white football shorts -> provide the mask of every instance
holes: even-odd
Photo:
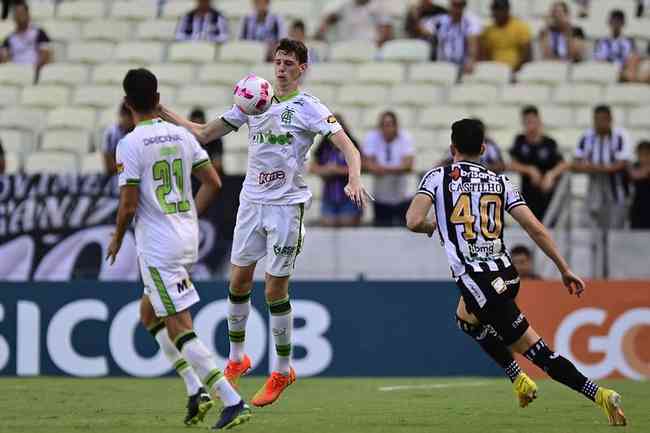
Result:
[[[142,256],[138,256],[141,273],[144,285],[144,292],[149,298],[153,307],[157,317],[164,317],[172,315],[185,310],[200,300],[198,293],[190,278],[189,272],[192,266],[184,264],[157,266],[153,263]]]

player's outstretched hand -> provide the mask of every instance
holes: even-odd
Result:
[[[374,202],[374,199],[370,193],[366,189],[363,185],[360,180],[352,180],[345,186],[344,190],[349,199],[356,204],[357,207],[362,208],[366,205],[368,199]]]
[[[569,270],[562,274],[562,280],[565,287],[566,287],[570,294],[574,294],[579,298],[585,289],[585,285],[584,281],[570,270]]]
[[[112,236],[112,238],[108,248],[106,259],[109,263],[111,265],[113,265],[115,261],[117,255],[121,247],[121,242],[118,241],[115,237],[116,236]]]

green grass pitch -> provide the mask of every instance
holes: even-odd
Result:
[[[467,378],[383,378],[299,379],[275,405],[255,410],[251,422],[232,430],[241,432],[278,433],[351,433],[378,432],[535,433],[650,432],[650,386],[647,382],[619,381],[603,382],[621,393],[629,425],[625,428],[611,428],[599,408],[581,396],[551,381],[539,381],[540,397],[527,409],[518,409],[510,383],[505,379]],[[76,379],[40,377],[36,378],[0,378],[0,432],[34,432],[152,433],[205,431],[216,421],[218,410],[212,409],[203,424],[188,428],[182,424],[186,397],[181,379]],[[241,387],[247,401],[262,383],[262,377],[242,378]]]

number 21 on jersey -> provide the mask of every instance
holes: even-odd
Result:
[[[502,200],[500,196],[492,194],[483,194],[479,200],[479,214],[481,234],[486,240],[493,240],[501,237],[503,225],[501,217],[502,204]],[[463,238],[467,241],[475,240],[477,236],[474,225],[476,217],[472,209],[472,202],[470,194],[461,194],[458,198],[452,212],[450,219],[451,223],[463,226]]]
[[[180,212],[188,212],[191,208],[190,203],[186,198],[186,193],[184,188],[183,163],[182,159],[174,159],[171,164],[166,160],[159,160],[153,166],[153,180],[162,182],[155,191],[158,202],[161,208],[165,214],[174,214]],[[182,200],[175,202],[169,202],[166,197],[172,192],[173,188],[172,181],[175,181],[176,186]]]

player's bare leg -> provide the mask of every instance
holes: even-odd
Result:
[[[511,346],[512,350],[523,355],[544,371],[553,379],[584,395],[601,407],[608,417],[610,425],[619,426],[626,426],[626,419],[621,406],[621,398],[619,394],[612,390],[600,387],[579,372],[573,363],[550,349],[532,327],[529,327],[525,334]]]
[[[217,367],[212,355],[202,342],[198,338],[193,330],[192,318],[188,310],[165,317],[165,323],[170,339],[174,341],[176,347],[198,375],[208,390],[216,397],[220,398],[225,406],[218,421],[213,428],[215,429],[230,428],[250,420],[251,413],[249,408]]]
[[[246,374],[251,369],[251,360],[244,352],[246,324],[250,313],[251,305],[250,299],[253,282],[253,277],[256,264],[255,263],[243,267],[232,264],[231,269],[228,302],[228,327],[230,346],[229,359],[224,374],[233,386],[237,386],[238,381],[241,376]]]
[[[181,377],[184,381],[188,397],[187,407],[187,413],[184,420],[184,424],[191,425],[203,421],[207,412],[213,407],[214,403],[206,391],[197,375],[191,367],[185,360],[169,338],[168,334],[165,330],[165,325],[163,321],[156,317],[153,307],[148,296],[144,295],[141,299],[140,306],[140,319],[144,327],[149,331],[156,341],[170,363]]]
[[[291,365],[291,337],[293,325],[293,319],[288,291],[289,281],[289,276],[279,277],[273,276],[267,273],[265,293],[270,313],[270,324],[274,338],[278,362],[277,366],[260,390],[256,394],[251,401],[253,405],[262,407],[274,403],[283,391],[296,380],[295,372]]]
[[[457,309],[457,324],[461,330],[477,342],[486,353],[502,368],[513,384],[515,393],[517,397],[520,407],[525,407],[533,401],[537,396],[537,385],[521,369],[511,352],[504,344],[496,332],[492,327],[481,325],[476,316],[468,312],[464,300],[461,296],[459,302]]]

